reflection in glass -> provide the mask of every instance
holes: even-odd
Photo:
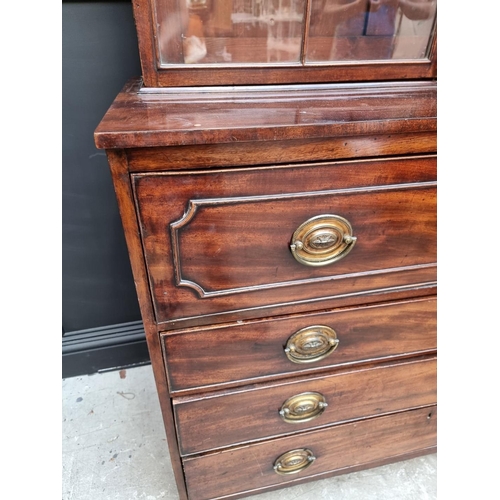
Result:
[[[209,64],[216,63],[287,63],[300,61],[305,0],[180,0],[176,2],[169,0],[156,0],[156,12],[159,25],[159,38],[161,59],[161,63]]]
[[[161,65],[178,64],[184,65],[217,64],[257,64],[269,65],[299,63],[316,63],[342,61],[421,59],[426,57],[436,12],[436,0],[155,0],[155,12]]]
[[[436,0],[311,0],[311,16],[306,58],[307,62],[348,61],[406,59],[421,59],[426,57],[436,11]]]

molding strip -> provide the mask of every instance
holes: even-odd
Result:
[[[82,375],[88,375],[102,371],[107,371],[133,365],[150,363],[150,360],[142,321],[135,321],[122,324],[118,324],[83,330],[68,332],[62,337],[62,377],[65,378]]]

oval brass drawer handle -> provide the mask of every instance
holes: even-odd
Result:
[[[283,475],[298,473],[311,465],[316,458],[311,450],[306,448],[300,449],[291,450],[279,456],[275,461],[273,467],[276,473]]]
[[[283,404],[279,412],[284,421],[288,423],[300,423],[307,422],[314,419],[322,414],[328,405],[323,394],[316,392],[306,392],[288,398]]]
[[[310,266],[322,266],[330,264],[339,260],[346,256],[352,249],[356,242],[357,238],[352,235],[352,228],[350,223],[344,218],[337,215],[320,215],[311,218],[299,226],[292,236],[292,242],[290,248],[295,259],[302,264]]]
[[[295,363],[309,363],[321,360],[328,356],[338,347],[339,343],[336,333],[332,328],[324,325],[314,325],[302,329],[291,335],[287,341],[284,351],[289,360]]]

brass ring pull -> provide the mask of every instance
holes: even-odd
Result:
[[[322,266],[330,264],[339,260],[346,256],[353,248],[356,242],[357,238],[352,235],[352,228],[349,222],[345,218],[335,215],[320,215],[312,218],[301,224],[297,230],[293,234],[290,248],[295,259],[302,264],[310,266]]]
[[[332,328],[324,325],[314,325],[302,329],[291,335],[287,341],[284,351],[288,359],[295,363],[309,363],[321,360],[328,356],[338,347],[339,343],[336,333]]]
[[[284,421],[288,423],[301,423],[310,421],[320,416],[328,405],[323,395],[317,392],[307,392],[290,397],[284,402],[279,412]]]
[[[305,448],[301,449],[291,450],[283,454],[276,459],[273,466],[274,469],[277,474],[284,475],[297,473],[304,470],[312,464],[316,458],[311,450]]]

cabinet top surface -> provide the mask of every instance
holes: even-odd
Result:
[[[127,83],[114,101],[95,131],[96,147],[106,149],[285,140],[390,133],[409,133],[436,130],[437,101],[437,86],[436,81],[300,85],[159,89],[143,88],[141,79],[133,79]]]

